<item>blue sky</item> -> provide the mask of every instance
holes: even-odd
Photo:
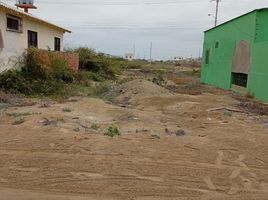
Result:
[[[193,57],[197,57],[202,46],[203,40],[203,31],[212,27],[214,22],[214,18],[207,15],[215,13],[215,2],[210,2],[210,0],[72,0],[57,0],[56,2],[51,0],[36,0],[35,3],[38,8],[37,10],[30,11],[32,14],[60,25],[71,29],[74,33],[65,35],[65,46],[70,47],[86,46],[96,50],[114,55],[122,56],[126,53],[133,52],[134,46],[136,50],[136,56],[140,58],[149,57],[150,42],[153,42],[153,59],[169,59],[175,56]],[[220,2],[219,15],[219,23],[221,23],[255,9],[263,7],[268,7],[268,0],[223,0]],[[1,0],[12,5],[16,0]]]

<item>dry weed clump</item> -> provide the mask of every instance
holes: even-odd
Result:
[[[197,80],[195,80],[192,78],[183,77],[179,77],[174,75],[172,75],[166,78],[169,78],[167,79],[178,85],[185,85],[190,84],[196,81]]]
[[[201,95],[203,90],[202,85],[199,83],[191,83],[193,84],[185,85],[170,85],[166,87],[166,88],[175,93],[183,94],[194,95]]]
[[[257,101],[249,100],[243,100],[239,103],[239,107],[249,113],[251,113],[259,115],[268,115],[268,105]]]
[[[10,96],[4,92],[0,90],[0,103],[8,103],[10,98]]]

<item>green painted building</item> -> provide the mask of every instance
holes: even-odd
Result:
[[[258,99],[268,102],[268,8],[261,9],[258,9],[222,24],[205,32],[202,69],[201,82],[212,85],[228,90],[230,89],[243,91],[253,96]]]

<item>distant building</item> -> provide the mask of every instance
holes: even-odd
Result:
[[[29,48],[36,48],[44,50],[50,49],[51,51],[60,52],[62,53],[54,53],[59,55],[59,57],[64,58],[70,66],[70,67],[75,69],[78,68],[78,57],[71,54],[65,54],[61,52],[63,49],[63,36],[66,32],[70,33],[70,31],[66,29],[36,17],[28,13],[28,7],[23,11],[15,7],[10,6],[0,1],[0,72],[10,69],[16,66],[19,62],[19,57],[23,55],[27,50]],[[20,3],[23,7],[32,6],[33,1],[19,1],[16,5],[20,7]],[[47,58],[44,51],[42,51],[42,56]]]
[[[182,61],[185,59],[182,57],[174,57],[173,61],[177,62]]]
[[[268,8],[263,8],[252,11],[229,21],[209,30],[205,31],[204,46],[202,66],[202,77],[201,79],[203,83],[209,84],[228,90],[230,89],[242,91],[251,95],[257,98],[268,102],[268,91],[266,87],[268,83]]]
[[[129,60],[130,61],[134,60],[134,54],[132,53],[126,53],[125,55],[125,59]]]

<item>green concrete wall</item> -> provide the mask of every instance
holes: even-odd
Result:
[[[227,90],[231,88],[232,61],[236,44],[243,40],[248,42],[250,44],[251,54],[251,68],[248,77],[247,91],[256,98],[268,102],[268,25],[268,9],[261,9],[242,16],[215,28],[205,32],[202,69],[201,80],[204,83],[213,85]],[[205,63],[206,52],[207,48],[211,51],[209,64]],[[215,48],[215,43],[219,41],[219,48]]]
[[[261,100],[268,102],[268,87],[267,89],[268,83],[268,10],[262,10],[257,12],[256,29],[256,33],[255,42],[253,46],[252,57],[252,66],[248,82],[248,90],[250,94]]]

